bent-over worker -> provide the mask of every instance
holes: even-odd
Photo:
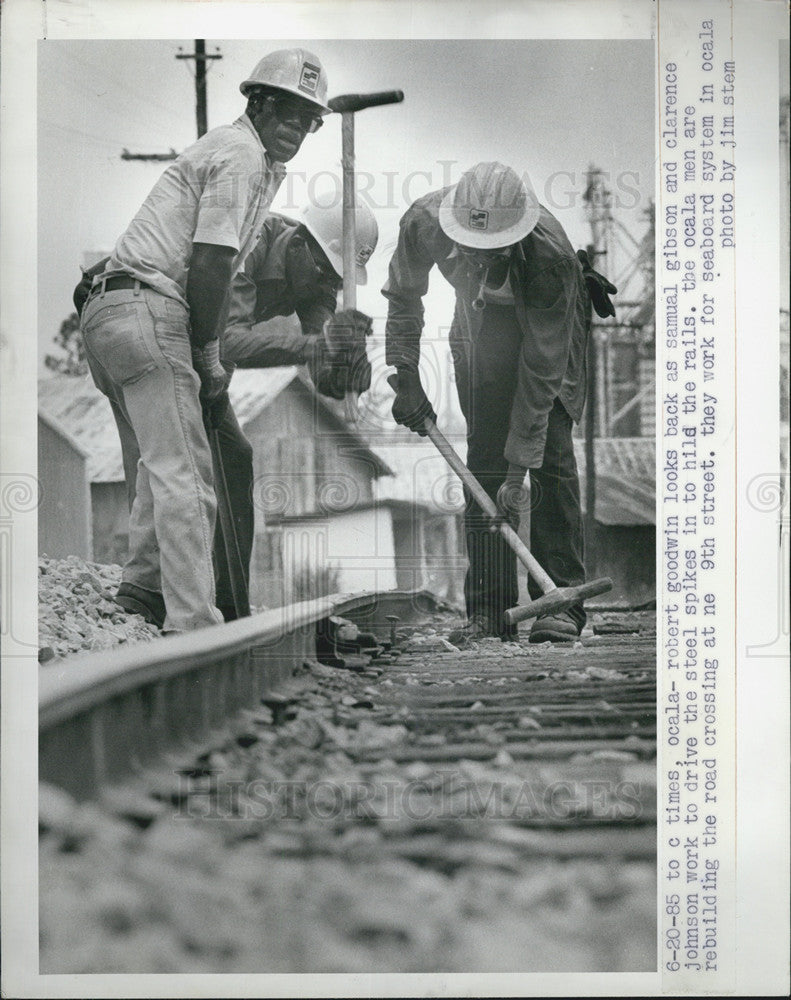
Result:
[[[422,302],[434,264],[456,290],[456,302],[450,338],[459,402],[467,423],[467,465],[505,516],[518,525],[518,495],[529,469],[532,504],[530,548],[558,587],[584,583],[583,538],[579,484],[571,434],[572,422],[580,420],[585,396],[585,357],[590,325],[591,292],[600,315],[615,313],[607,295],[616,289],[576,256],[561,225],[538,201],[528,179],[498,162],[483,162],[467,171],[457,184],[427,194],[413,203],[401,220],[398,240],[383,293],[390,302],[386,330],[386,361],[398,370],[398,389],[392,409],[395,421],[425,435],[424,419],[437,420],[422,386],[418,368],[423,320]],[[517,628],[504,625],[503,612],[517,603],[516,559],[513,552],[470,496],[466,495],[465,532],[469,565],[464,583],[468,625],[448,637],[459,645],[484,636],[515,637]],[[570,640],[579,635],[586,617],[581,603],[563,612],[538,618],[530,631],[531,642]],[[531,579],[528,587],[532,599],[542,594]]]

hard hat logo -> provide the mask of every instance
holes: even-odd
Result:
[[[317,106],[322,114],[329,113],[329,108],[326,103],[327,87],[327,75],[316,55],[304,49],[285,49],[270,53],[262,58],[253,70],[249,78],[242,82],[239,89],[247,97],[253,87],[262,86],[293,94]]]
[[[311,94],[315,94],[317,90],[321,71],[319,67],[306,63],[303,66],[299,84],[299,88]]]
[[[300,214],[302,223],[317,242],[327,258],[328,262],[339,278],[343,278],[343,204],[337,201],[325,205],[317,201],[306,206]],[[365,266],[375,249],[378,241],[378,227],[374,216],[369,206],[361,201],[355,205],[355,249],[354,254],[355,280],[358,285],[366,285],[367,277]]]
[[[458,245],[481,249],[498,249],[518,242],[530,233],[538,221],[540,208],[536,194],[526,174],[521,177],[511,168],[497,162],[482,162],[465,172],[457,184],[446,192],[439,207],[439,222],[442,229]]]

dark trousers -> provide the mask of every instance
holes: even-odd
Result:
[[[493,501],[506,477],[508,463],[504,456],[520,359],[521,333],[513,307],[486,305],[481,332],[474,345],[457,343],[453,349],[458,396],[468,429],[467,464]],[[530,471],[531,505],[530,549],[557,586],[580,585],[584,580],[584,548],[579,483],[572,441],[572,420],[559,399],[555,399],[549,418],[542,468]],[[485,617],[493,631],[503,632],[502,618],[504,611],[518,603],[516,556],[499,533],[490,532],[488,518],[469,494],[465,494],[465,532],[469,565],[465,580],[466,615]],[[581,627],[586,616],[581,604],[570,607],[569,613]],[[531,598],[541,597],[542,590],[530,579],[528,587]]]
[[[249,572],[254,536],[254,515],[252,498],[253,480],[253,449],[243,433],[230,404],[218,429],[218,434],[229,497],[229,503],[235,526],[245,581],[249,591]],[[215,604],[223,610],[231,609],[234,605],[233,596],[220,521],[216,518],[212,557],[216,586]],[[124,447],[123,452],[124,468],[129,506],[131,511],[136,493],[137,466],[140,457],[136,440],[126,431],[126,424],[116,403],[110,400]],[[152,583],[150,589],[159,590],[159,585]]]
[[[232,408],[228,406],[224,417],[218,428],[218,435],[229,498],[229,504],[235,528],[246,586],[249,591],[250,564],[254,539],[253,478],[253,448],[242,431]],[[217,606],[222,610],[231,609],[234,603],[222,532],[218,516],[215,533],[213,555],[215,570]]]

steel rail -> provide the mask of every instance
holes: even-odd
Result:
[[[39,779],[62,787],[78,798],[90,798],[102,789],[150,766],[168,752],[205,737],[241,710],[259,706],[262,696],[283,684],[304,659],[315,656],[317,631],[331,615],[347,617],[384,636],[391,628],[385,617],[395,613],[404,621],[414,621],[437,608],[437,599],[427,591],[392,591],[376,593],[338,594],[267,611],[224,625],[135,645],[88,653],[39,668]]]

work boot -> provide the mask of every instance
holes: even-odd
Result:
[[[147,622],[161,629],[164,623],[166,611],[162,593],[150,591],[129,583],[121,583],[114,599],[115,603],[129,613],[141,615]]]
[[[466,625],[452,631],[448,636],[448,642],[462,649],[475,641],[486,638],[498,637],[497,630],[493,628],[486,616],[482,615],[473,615]]]
[[[579,637],[581,630],[580,626],[566,610],[552,615],[545,615],[538,618],[534,622],[529,635],[529,643],[535,643],[572,641]]]

